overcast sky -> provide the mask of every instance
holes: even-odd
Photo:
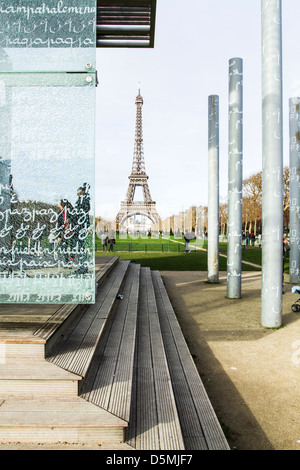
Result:
[[[228,136],[228,66],[230,58],[239,57],[243,58],[244,76],[244,135],[243,178],[262,170],[261,133],[261,0],[157,0],[156,32],[154,49],[97,49],[97,66],[99,77],[97,93],[96,146],[96,216],[115,217],[126,194],[133,159],[136,110],[135,100],[139,88],[144,99],[143,112],[143,130],[145,163],[151,195],[162,218],[187,209],[192,205],[208,205],[208,96],[216,93],[220,98],[220,202],[227,200]],[[289,162],[288,113],[288,98],[300,95],[299,25],[300,17],[300,0],[282,0],[283,16],[283,98],[284,120],[284,166]]]

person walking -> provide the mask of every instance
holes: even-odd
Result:
[[[78,198],[75,205],[75,210],[72,219],[73,224],[74,228],[74,236],[72,242],[73,251],[76,250],[78,257],[78,268],[75,274],[85,274],[88,272],[87,261],[87,257],[85,245],[86,240],[89,232],[90,222],[90,218],[89,214],[90,210],[90,201],[89,186],[86,182],[82,187],[77,188],[77,196]]]
[[[111,231],[110,236],[108,240],[109,246],[109,251],[113,251],[113,245],[115,244],[115,240],[113,232],[112,233]]]
[[[282,280],[282,292],[284,295],[284,266],[286,254],[286,252],[290,250],[290,246],[289,245],[288,240],[284,235],[283,240],[283,263]]]
[[[107,232],[104,232],[101,236],[101,240],[103,251],[106,251],[107,249],[107,241],[108,239]]]
[[[262,245],[262,236],[260,232],[258,235],[258,245],[260,249]]]
[[[184,238],[185,242],[185,252],[187,253],[191,252],[191,248],[190,250],[189,245],[190,239],[189,234],[187,229],[185,232]]]
[[[70,260],[70,248],[68,248],[70,243],[70,239],[72,238],[73,234],[71,226],[71,215],[73,211],[73,208],[70,202],[66,199],[62,199],[58,204],[60,211],[57,222],[58,224],[59,233],[57,241],[58,242],[59,250],[63,256],[66,265]]]

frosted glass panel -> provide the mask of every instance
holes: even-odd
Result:
[[[50,70],[65,71],[85,70],[86,66],[90,68],[95,68],[96,47],[96,0],[8,0],[0,3],[0,48],[3,52],[0,58],[0,71],[10,70],[23,71],[46,71]]]
[[[94,229],[94,140],[95,114],[96,0],[10,0],[0,3],[0,303],[95,303]]]
[[[51,74],[47,74],[47,86],[35,85],[34,74],[19,75],[17,79],[28,86],[12,86],[12,77],[7,78],[7,74],[0,74],[0,302],[93,303],[95,294],[94,255],[94,105],[95,84],[93,74],[88,82],[86,74],[69,74],[70,86],[57,86],[57,78],[54,73],[54,85],[51,84]]]

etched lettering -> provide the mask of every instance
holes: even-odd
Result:
[[[68,2],[61,0],[56,3],[52,6],[47,5],[47,3],[36,0],[29,5],[21,5],[17,6],[0,3],[0,45],[5,48],[16,47],[24,47],[28,48],[41,47],[95,47],[96,17],[96,7],[89,5],[68,5]]]

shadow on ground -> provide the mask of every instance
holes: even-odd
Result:
[[[292,363],[293,343],[300,338],[300,315],[291,312],[290,306],[295,300],[287,284],[284,297],[283,317],[284,327],[276,330],[263,328],[260,323],[260,290],[261,278],[260,273],[243,273],[242,299],[226,299],[226,274],[221,276],[219,285],[207,283],[203,272],[161,272],[167,291],[209,397],[232,449],[245,450],[285,450],[300,449],[299,411],[295,405],[298,401],[298,386],[299,366]]]

